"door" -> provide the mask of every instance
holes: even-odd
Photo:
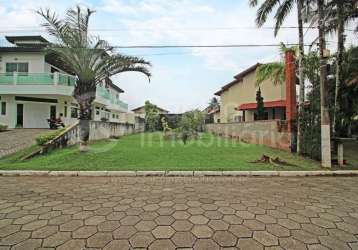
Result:
[[[52,105],[50,108],[50,117],[51,119],[55,119],[56,117],[56,106]]]
[[[23,127],[23,104],[17,104],[17,120],[16,127]]]

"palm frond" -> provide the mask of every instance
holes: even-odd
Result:
[[[275,6],[280,4],[280,0],[265,0],[259,8],[257,12],[256,23],[258,27],[262,27],[266,21],[269,14],[271,13]]]
[[[289,15],[293,7],[294,3],[294,1],[292,0],[285,0],[278,8],[274,18],[275,18],[276,22],[275,26],[274,35],[277,36],[278,32],[280,29],[287,16]],[[297,0],[299,1],[301,0]]]
[[[249,5],[250,7],[254,7],[258,5],[258,0],[249,0]]]
[[[284,82],[285,77],[284,66],[283,62],[272,62],[274,63],[269,63],[260,65],[256,70],[256,82],[257,86],[261,85],[264,81],[271,80],[274,85],[283,84]]]

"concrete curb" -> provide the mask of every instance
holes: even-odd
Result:
[[[0,170],[0,176],[62,176],[97,177],[151,177],[155,176],[166,177],[218,177],[222,176],[229,177],[278,177],[276,176],[285,177],[293,177],[316,176],[358,176],[358,170],[343,170],[331,171],[327,170],[315,171],[45,171],[23,170]]]

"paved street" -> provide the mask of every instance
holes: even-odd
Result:
[[[15,152],[19,150],[30,146],[35,143],[35,138],[39,135],[45,133],[49,131],[49,129],[15,129],[8,131],[4,132],[0,132],[0,158],[4,156]]]
[[[207,250],[214,249],[271,249],[308,249],[312,250],[335,249],[339,250],[358,249],[358,177],[264,178],[163,178],[157,177],[129,178],[93,177],[0,177],[0,249],[107,249],[199,249]]]

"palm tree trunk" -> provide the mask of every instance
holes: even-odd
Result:
[[[327,95],[328,97],[327,90],[328,92],[327,85],[327,58],[325,54],[326,48],[325,32],[324,15],[324,0],[317,0],[318,13],[319,25],[318,23],[319,33],[319,40],[320,62],[320,95],[321,117],[321,163],[322,167],[331,168],[331,152],[330,123],[329,110],[327,104]]]
[[[305,89],[304,68],[304,42],[303,27],[303,23],[302,14],[303,4],[302,0],[298,0],[297,3],[298,18],[299,40],[299,87],[300,85],[299,92],[299,103],[297,125],[297,153],[300,154],[302,153],[302,123],[302,115],[304,107],[305,95]]]
[[[83,152],[87,151],[88,148],[87,147],[89,139],[90,132],[90,128],[89,123],[91,119],[91,106],[87,104],[89,102],[83,101],[80,105],[79,125],[80,133],[80,142],[79,149],[82,153]]]
[[[92,83],[81,83],[77,82],[74,92],[75,99],[76,99],[79,105],[79,126],[80,134],[79,132],[80,140],[79,151],[83,152],[87,151],[87,147],[89,139],[90,133],[90,128],[89,123],[92,118],[91,111],[91,107],[96,95],[96,84]]]
[[[334,104],[333,123],[333,136],[337,135],[336,134],[337,122],[337,114],[339,110],[338,95],[339,97],[339,90],[342,83],[342,66],[343,62],[344,42],[345,38],[344,37],[344,19],[343,2],[339,1],[337,1],[338,23],[337,29],[338,43],[337,51],[336,72],[335,94]]]

